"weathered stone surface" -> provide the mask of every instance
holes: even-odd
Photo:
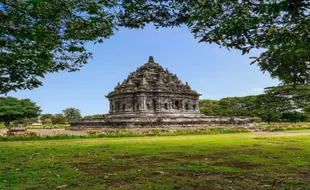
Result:
[[[155,63],[153,57],[151,56],[146,64],[138,68],[135,72],[131,72],[127,78],[122,83],[118,83],[114,90],[106,96],[110,102],[110,111],[105,117],[105,119],[95,119],[84,121],[76,121],[71,123],[72,129],[111,127],[125,128],[132,127],[158,127],[181,126],[221,125],[232,124],[238,124],[243,125],[252,122],[252,118],[244,117],[233,118],[231,117],[210,117],[199,113],[199,102],[198,104],[200,94],[190,88],[187,82],[184,84],[178,79],[177,75],[170,73],[167,69],[163,69],[158,63]]]
[[[172,113],[176,114],[193,113],[199,113],[199,106],[198,101],[200,94],[192,90],[188,84],[183,84],[176,75],[171,74],[167,69],[165,70],[157,63],[155,63],[153,57],[150,57],[148,63],[142,66],[135,71],[129,74],[128,78],[123,81],[122,84],[118,84],[113,91],[106,96],[110,102],[110,114],[113,115],[128,114],[126,113],[137,114],[150,113],[154,114],[161,113]]]

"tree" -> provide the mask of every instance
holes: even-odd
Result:
[[[0,97],[0,122],[4,122],[5,126],[9,127],[11,121],[24,119],[27,118],[31,118],[39,116],[39,115],[41,111],[39,106],[38,106],[33,102],[29,99],[19,99],[12,97]]]
[[[25,1],[9,0],[0,0],[0,93],[6,93],[13,90],[35,88],[42,85],[41,78],[50,73],[65,70],[70,71],[77,71],[93,55],[85,49],[85,45],[88,41],[101,42],[114,34],[119,27],[142,28],[147,24],[152,23],[157,27],[173,27],[186,25],[200,42],[215,43],[222,47],[230,48],[241,50],[244,55],[254,49],[259,49],[264,52],[257,57],[253,57],[253,64],[258,64],[263,72],[270,72],[271,76],[279,78],[284,84],[307,84],[310,80],[310,38],[308,34],[310,30],[310,1],[306,0],[226,0],[212,1],[202,0],[198,1],[180,0],[97,0],[29,0]]]
[[[310,103],[310,85],[292,85],[285,85],[265,88],[265,94],[259,95],[258,98],[258,103],[257,112],[258,116],[262,117],[264,121],[270,122],[282,120],[283,121],[295,122],[300,121],[306,121],[307,117],[303,112],[304,107]]]
[[[64,116],[70,121],[80,119],[82,118],[81,114],[79,109],[75,108],[68,108],[62,111]]]
[[[307,121],[308,118],[306,114],[305,113],[294,111],[296,112],[286,112],[282,114],[281,120],[283,121],[294,122],[294,123],[299,122],[303,122]]]
[[[253,116],[253,115],[252,111],[256,108],[257,96],[248,96],[244,97],[234,97],[224,98],[219,101],[219,105],[222,107],[223,111],[223,115],[228,116]]]
[[[41,113],[40,118],[42,122],[42,123],[46,124],[47,123],[52,123],[52,119],[53,115],[51,114],[42,114]]]
[[[199,101],[200,109],[201,112],[207,115],[220,116],[255,116],[255,115],[253,111],[256,109],[257,105],[257,96],[248,96],[244,97],[231,97],[223,98],[219,100],[201,100]]]
[[[52,116],[51,120],[53,124],[62,124],[67,122],[67,118],[62,114],[56,114]]]
[[[307,121],[310,121],[310,104],[308,104],[308,105],[304,107],[304,111],[307,117]]]
[[[304,107],[304,112],[310,115],[310,104],[308,104],[308,105]]]
[[[86,120],[89,119],[103,119],[104,118],[104,114],[97,114],[93,115],[85,116],[82,118]]]
[[[270,98],[271,96],[273,100],[278,107],[281,107],[281,111],[283,111],[292,112],[301,110],[310,103],[310,85],[283,85],[281,86],[271,87],[265,88],[265,92]]]
[[[223,47],[241,50],[244,54],[258,48],[264,51],[259,57],[255,57],[253,63],[257,63],[263,71],[270,72],[272,77],[277,77],[286,84],[309,83],[309,72],[310,38],[308,34],[310,29],[310,23],[309,12],[310,2],[306,0],[268,0],[264,1],[252,0],[189,1],[185,0],[128,0],[124,1],[118,0],[76,0],[72,1],[60,0],[30,0],[26,1],[6,0],[0,0],[0,93],[6,93],[12,90],[35,88],[43,84],[40,80],[45,74],[62,70],[75,71],[85,64],[92,54],[85,49],[85,43],[89,41],[100,42],[113,35],[113,31],[120,27],[137,28],[142,28],[149,23],[153,23],[158,27],[173,27],[183,25],[187,25],[193,34],[200,42],[215,43]]]
[[[183,25],[187,25],[195,37],[199,39],[199,42],[215,43],[223,47],[241,50],[244,55],[254,49],[260,49],[264,52],[258,57],[253,57],[253,62],[259,65],[262,71],[266,72],[270,72],[272,77],[276,77],[286,84],[304,84],[310,82],[310,36],[308,35],[310,30],[310,19],[309,15],[310,7],[310,1],[306,0],[267,0],[263,1],[253,0],[227,0],[211,1],[205,0],[197,1],[175,0],[153,0],[145,1],[124,1],[119,17],[123,26],[134,28],[139,28],[143,27],[148,23],[153,23],[158,27],[173,27]]]
[[[219,100],[200,100],[199,103],[201,112],[207,115],[222,116],[245,116],[260,117],[263,121],[268,122],[287,121],[292,122],[305,121],[310,117],[307,117],[307,111],[310,112],[310,85],[286,85],[282,86],[271,87],[265,88],[265,92],[266,93],[254,96],[236,97],[231,97],[223,98]]]
[[[51,114],[41,114],[40,117],[41,120],[43,120],[47,119],[52,118],[53,115]]]
[[[215,114],[212,108],[210,107],[200,107],[200,112],[206,115],[210,116],[214,116]]]
[[[219,113],[220,106],[218,104],[219,101],[218,100],[214,100],[202,99],[203,100],[199,100],[199,104],[200,112],[206,115],[213,116],[221,115],[221,113]]]
[[[116,1],[112,0],[75,0],[71,1],[65,0],[29,0],[25,1],[9,0],[0,0],[0,94],[19,89],[32,89],[42,85],[41,79],[48,73],[56,72],[66,70],[70,72],[79,70],[80,67],[87,63],[87,59],[93,55],[85,49],[85,45],[88,41],[101,42],[112,35],[115,28],[115,13],[114,8]]]

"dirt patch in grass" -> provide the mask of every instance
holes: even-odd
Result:
[[[172,158],[163,157],[159,156],[154,156],[136,155],[125,154],[123,155],[115,155],[111,158],[118,160],[125,160],[130,162],[133,166],[140,167],[150,168],[152,167],[165,165],[169,163],[177,161],[177,160],[172,157]]]
[[[225,157],[225,155],[221,153],[215,153],[211,155],[205,154],[192,155],[186,154],[179,152],[165,152],[162,154],[161,155],[165,157],[169,157],[177,159],[187,160],[192,161],[212,161],[223,160]]]
[[[132,160],[137,157],[140,157],[138,156],[134,156],[127,154],[123,154],[125,155],[113,155],[113,158],[116,159],[121,159]]]
[[[172,171],[173,175],[181,177],[188,178],[204,180],[215,180],[220,178],[224,176],[223,175],[218,173],[208,172],[199,173],[195,172],[179,171],[179,170],[177,171]]]
[[[121,165],[119,166],[113,165],[101,166],[103,165],[85,164],[85,163],[81,165],[82,164],[76,163],[72,165],[73,167],[77,168],[77,170],[82,172],[90,176],[99,176],[103,175],[112,174],[116,172],[129,170],[133,168],[132,166],[125,166]]]
[[[137,165],[144,167],[150,167],[163,166],[169,163],[176,162],[176,160],[171,158],[154,157],[144,157],[136,161]]]
[[[70,158],[61,158],[60,161],[69,165],[69,167],[75,169],[75,170],[86,174],[90,176],[99,176],[114,173],[116,172],[129,170],[133,168],[133,166],[131,165],[119,164],[111,162],[111,161],[110,157],[105,160],[97,159],[93,159],[77,158],[74,157]]]
[[[297,176],[296,174],[297,179],[308,182],[309,184],[310,182],[310,166],[300,166],[300,168],[299,166],[297,170],[298,172]]]
[[[201,161],[207,159],[207,156],[205,155],[187,155],[180,153],[182,154],[168,154],[169,157],[172,157],[178,159],[190,160],[195,161],[193,160],[197,161]]]
[[[261,167],[263,165],[259,164],[252,163],[241,161],[236,161],[232,160],[232,161],[219,162],[212,165],[219,166],[221,166],[237,168],[242,169],[249,170]]]

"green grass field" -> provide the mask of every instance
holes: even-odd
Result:
[[[195,135],[159,137],[106,138],[30,141],[0,142],[0,189],[110,189],[310,189],[310,136],[289,136],[273,137],[250,133],[241,133],[239,134]]]

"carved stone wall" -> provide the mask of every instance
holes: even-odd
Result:
[[[193,113],[199,113],[199,106],[197,98],[189,95],[176,94],[170,93],[134,93],[132,94],[124,94],[116,96],[110,98],[110,112],[108,112],[112,114],[135,113]]]

